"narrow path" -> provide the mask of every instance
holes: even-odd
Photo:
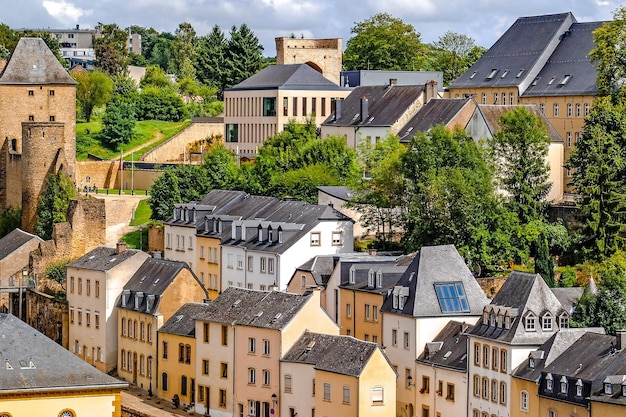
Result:
[[[132,152],[138,152],[142,149],[148,147],[157,142],[161,140],[162,140],[163,136],[164,136],[162,132],[158,131],[156,131],[155,136],[154,138],[135,147],[131,149],[125,150],[125,154],[129,154]]]

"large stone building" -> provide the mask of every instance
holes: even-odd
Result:
[[[567,161],[583,129],[584,121],[597,94],[596,82],[597,72],[587,55],[594,48],[593,33],[604,22],[591,22],[579,23],[570,12],[558,14],[526,17],[520,17],[472,67],[449,85],[450,97],[472,97],[480,104],[508,105],[527,104],[536,104],[565,141],[563,161]],[[572,173],[563,169],[564,185],[572,181]]]
[[[275,39],[276,45],[276,54],[277,65],[294,64],[306,63],[319,72],[326,78],[339,85],[339,78],[342,67],[342,61],[343,51],[341,38],[320,39],[288,38],[282,37]]]
[[[0,76],[0,210],[9,207],[22,207],[22,228],[30,233],[34,231],[37,202],[47,174],[62,171],[73,178],[75,171],[75,153],[76,83],[59,62],[41,38],[21,38]]]

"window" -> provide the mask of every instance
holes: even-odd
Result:
[[[457,283],[435,284],[436,293],[442,313],[470,312],[469,304],[466,297],[463,284],[459,282]]]
[[[205,343],[209,343],[209,329],[210,331],[209,323],[203,323],[203,342]]]
[[[256,353],[256,339],[251,337],[248,340],[248,353]]]
[[[520,403],[520,407],[522,411],[528,411],[529,397],[529,396],[528,392],[524,390],[525,391],[521,391]]]
[[[270,354],[270,340],[266,339],[263,339],[263,355],[265,356],[269,356]]]
[[[82,325],[82,311],[79,310],[78,313],[78,325]]]
[[[140,340],[145,341],[146,337],[145,336],[145,328],[146,330],[145,323],[143,322],[141,322],[140,329]]]
[[[238,124],[227,124],[226,127],[226,142],[239,142],[238,137]]]
[[[167,341],[163,341],[162,346],[162,357],[163,359],[167,359],[168,357],[168,343]]]
[[[374,306],[372,307],[373,315],[373,319],[376,323],[378,320],[378,306]]]
[[[312,396],[315,396],[316,392],[316,382],[314,378],[312,380]]]
[[[482,379],[482,398],[484,399],[488,399],[489,397],[489,382],[488,378],[484,377]]]
[[[302,288],[306,288],[306,286],[307,280],[305,275],[302,275],[301,278],[301,286]]]
[[[372,390],[372,403],[377,404],[382,404],[384,401],[384,388],[382,387],[373,387]]]
[[[185,361],[185,347],[183,343],[179,344],[179,362],[184,363]]]
[[[127,355],[126,357],[126,352],[123,348],[121,351],[121,368],[125,370],[127,366],[126,361]]]
[[[256,384],[256,372],[255,368],[248,368],[248,384]]]
[[[269,274],[273,274],[274,272],[275,259],[273,258],[268,258],[268,272]]]
[[[507,367],[507,351],[503,349],[502,349],[500,353],[500,362],[501,372],[506,373],[508,368]]]
[[[202,374],[205,375],[209,375],[209,360],[205,359],[203,359],[202,362]]]
[[[253,272],[253,256],[248,256],[247,259],[247,269],[249,272]]]
[[[487,95],[486,93],[482,93],[481,100],[481,104],[487,104]]]
[[[243,256],[241,255],[237,255],[237,268],[238,270],[242,270],[243,268]]]
[[[223,378],[228,378],[228,364],[223,362],[220,365],[220,377]]]
[[[95,297],[98,298],[100,297],[100,282],[101,281],[97,280],[95,282]]]
[[[501,382],[500,385],[500,402],[501,404],[506,405],[507,401],[507,389],[506,384],[505,382]]]
[[[365,307],[365,319],[367,320],[371,320],[371,306],[369,304],[365,304],[364,309]]]
[[[475,397],[480,397],[481,391],[481,379],[479,375],[474,375],[473,380],[473,392]]]
[[[491,399],[493,402],[497,402],[498,400],[498,381],[494,379],[491,383]]]
[[[86,326],[89,327],[90,327],[91,323],[91,316],[90,312],[86,312]]]
[[[576,396],[578,397],[582,397],[583,393],[583,384],[581,379],[578,379],[576,383]],[[622,386],[622,395],[624,395],[624,387],[626,387],[626,386]]]
[[[342,232],[332,232],[332,245],[335,246],[340,246],[342,243]]]
[[[34,90],[28,90],[28,96],[34,96]]]
[[[187,395],[187,385],[188,385],[187,381],[187,377],[184,375],[182,376],[181,377],[181,395],[183,395],[183,396]]]
[[[514,101],[514,97],[515,97],[514,93],[511,92],[509,95],[510,101],[510,105],[514,105],[515,104]]]
[[[219,392],[219,406],[223,408],[227,407],[226,406],[226,390],[224,389],[220,389]]]
[[[311,238],[310,245],[313,246],[320,246],[320,232],[311,232]]]
[[[283,99],[283,116],[288,116],[288,99],[289,98],[285,97]]]
[[[276,98],[274,97],[264,97],[263,100],[263,116],[276,116]]]
[[[55,117],[56,116],[53,115],[49,116],[49,120],[50,122],[54,122],[55,121]]]
[[[551,391],[552,391],[553,387],[553,379],[551,374],[549,373],[548,373],[545,378],[546,384],[546,390]]]
[[[330,401],[331,399],[331,392],[330,388],[331,388],[329,383],[324,383],[323,388],[323,400],[326,401]]]
[[[88,279],[86,281],[86,295],[89,296],[91,295],[91,281],[92,280]]]
[[[78,278],[78,294],[82,294],[82,278]]]
[[[350,387],[348,386],[343,386],[343,401],[341,401],[345,404],[350,404]]]
[[[267,267],[267,258],[263,257],[261,257],[260,260],[260,270],[262,273],[266,273]]]
[[[168,374],[165,372],[163,372],[162,375],[162,381],[161,388],[163,391],[167,391],[168,389]]]
[[[559,117],[559,105],[558,103],[554,103],[553,108],[554,117]]]
[[[525,327],[526,331],[535,331],[536,329],[536,317],[531,313],[529,314],[528,314],[525,320]]]
[[[568,384],[567,377],[563,375],[560,381],[560,390],[561,394],[567,394],[568,390]]]
[[[545,106],[542,102],[540,105],[540,110],[541,114],[545,114]]]
[[[590,111],[590,105],[589,103],[585,103],[584,106],[584,111],[585,117],[589,115]]]
[[[567,106],[567,115],[568,117],[572,117],[573,115],[573,105],[572,103],[568,103]]]
[[[191,362],[191,345],[187,344],[186,346],[185,344],[185,362],[186,364],[190,364]]]
[[[308,98],[304,97],[302,99],[302,112],[303,116],[306,116],[308,112],[307,103],[307,99]]]
[[[293,97],[292,104],[292,116],[298,116],[298,101],[297,97]]]
[[[488,368],[489,366],[489,360],[490,348],[488,345],[484,345],[483,348],[483,366],[484,368]]]
[[[222,346],[227,346],[228,344],[228,329],[226,325],[222,325],[221,330],[221,342]]]
[[[551,331],[553,327],[553,317],[548,314],[546,314],[543,318],[542,325],[542,329],[545,331]]]
[[[480,366],[480,357],[481,347],[479,343],[474,343],[474,365],[479,366]]]
[[[284,380],[284,392],[289,393],[291,393],[292,389],[292,376],[290,375],[285,375]]]
[[[554,410],[549,410],[548,413],[548,417],[557,417],[557,412]]]
[[[263,370],[263,385],[265,386],[269,386],[271,382],[271,374],[269,370]]]
[[[410,347],[410,341],[409,334],[408,332],[404,332],[404,347],[405,349],[409,349]]]
[[[397,346],[397,331],[396,329],[392,329],[392,344],[393,346]]]
[[[351,309],[351,304],[346,304],[346,316],[347,318],[351,318],[352,314]]]

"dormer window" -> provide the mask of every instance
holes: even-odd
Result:
[[[205,219],[204,224],[204,231],[205,233],[209,232],[209,223],[208,219]]]
[[[489,313],[486,308],[483,311],[483,319],[482,321],[483,325],[488,325],[489,321]]]
[[[529,367],[530,369],[534,369],[536,365],[535,360],[535,359],[531,357],[530,359],[529,357]]]
[[[568,384],[567,377],[563,375],[560,381],[560,390],[561,394],[567,394],[568,390]]]
[[[626,397],[626,385],[623,385],[621,386],[622,396]]]
[[[149,294],[147,298],[146,312],[149,313],[154,305],[155,297],[155,295],[153,294]]]
[[[283,232],[280,228],[278,231],[278,243],[283,243]]]
[[[525,330],[531,332],[537,331],[536,330],[536,318],[533,313],[529,313],[526,318],[525,321]]]
[[[261,225],[259,225],[258,228],[258,242],[261,243],[262,243],[264,238],[263,235],[263,230]]]
[[[583,384],[581,379],[578,379],[576,383],[576,396],[578,397],[582,397],[583,393]]]
[[[373,288],[374,287],[374,283],[375,275],[374,271],[370,269],[368,272],[368,286],[369,288]]]
[[[217,219],[213,219],[212,224],[212,229],[213,233],[216,233],[217,231],[218,220]]]
[[[122,297],[122,306],[125,308],[129,300],[130,294],[130,290],[123,290]]]
[[[381,271],[377,271],[376,276],[376,288],[382,288],[382,279],[383,275]]]
[[[553,318],[550,313],[546,313],[543,317],[542,322],[542,330],[547,331],[552,331],[553,327]]]
[[[273,242],[274,238],[273,240],[273,231],[270,226],[269,228],[268,226],[268,240],[270,243]]]
[[[352,267],[349,272],[349,284],[355,284],[355,278],[356,272],[354,268],[355,267]]]
[[[137,292],[135,295],[135,307],[134,305],[135,310],[138,310],[142,302],[143,296],[143,292]]]
[[[511,328],[511,318],[508,314],[506,317],[505,315],[505,322],[504,320],[505,325],[505,329],[507,329],[507,330]]]
[[[489,316],[489,325],[493,327],[497,326],[496,325],[496,315],[493,311]]]
[[[545,378],[546,382],[546,390],[551,391],[552,391],[553,387],[553,378],[551,374],[552,373],[548,373]]]
[[[221,219],[218,219],[217,225],[218,233],[222,233],[222,227],[223,227]]]
[[[559,327],[562,328],[560,329],[569,328],[569,317],[567,313],[563,312],[559,317]]]
[[[604,393],[608,395],[612,395],[613,394],[612,389],[612,384],[610,383],[605,383],[604,386]]]

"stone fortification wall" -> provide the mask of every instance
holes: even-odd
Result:
[[[306,63],[322,73],[323,76],[338,85],[339,83],[340,72],[342,68],[342,38],[318,39],[307,39],[285,38],[275,38],[277,55],[276,57],[277,65]]]
[[[116,180],[119,166],[119,160],[115,160],[111,161],[83,161],[77,162],[76,177],[76,186],[82,191],[84,186],[93,187],[94,185],[98,187],[98,189],[109,188],[113,188]]]
[[[141,161],[150,162],[182,162],[189,159],[188,149],[188,145],[212,136],[218,136],[222,137],[224,133],[224,127],[223,118],[210,118],[209,120],[200,122],[194,122],[169,140],[156,147],[142,156]],[[185,151],[185,155],[183,158],[183,151]]]
[[[26,299],[26,322],[30,325],[61,345],[67,349],[69,345],[68,342],[68,309],[66,300],[56,299],[49,295],[34,291],[28,291]]]

